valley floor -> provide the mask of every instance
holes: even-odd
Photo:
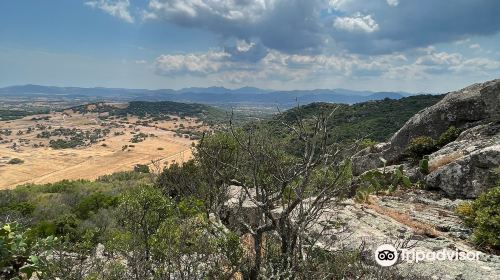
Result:
[[[163,120],[146,124],[140,124],[141,120],[131,117],[111,122],[100,121],[95,114],[82,115],[77,113],[53,113],[45,115],[31,116],[18,120],[0,122],[0,130],[12,130],[10,135],[0,135],[0,189],[12,188],[20,184],[33,183],[48,183],[55,182],[65,179],[95,179],[100,176],[120,171],[128,171],[138,164],[146,164],[153,168],[161,168],[166,164],[174,162],[183,162],[191,158],[192,153],[191,146],[194,141],[187,136],[175,132],[181,124],[187,129],[194,128],[196,121],[192,119]],[[72,148],[56,149],[49,147],[49,141],[59,137],[41,138],[36,136],[44,131],[50,131],[49,126],[53,130],[60,127],[67,129],[78,129],[84,132],[99,129],[109,129],[109,133],[101,138],[96,143]],[[134,144],[130,139],[141,133],[148,136],[143,140]],[[24,162],[20,164],[9,164],[9,161],[16,158],[20,159]],[[47,120],[33,120],[33,118],[42,118],[51,117]],[[28,128],[32,131],[27,133]]]

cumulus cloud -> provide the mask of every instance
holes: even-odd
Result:
[[[476,35],[492,35],[500,31],[500,21],[496,18],[500,11],[500,1],[486,0],[429,0],[409,1],[387,0],[164,0],[147,0],[148,4],[143,11],[143,19],[191,28],[208,30],[219,37],[224,48],[203,52],[176,54],[165,54],[157,57],[154,64],[157,75],[170,76],[190,75],[200,77],[208,77],[212,81],[225,81],[237,83],[268,80],[285,81],[311,81],[336,77],[349,77],[353,78],[380,77],[391,79],[416,79],[441,75],[463,73],[495,73],[500,70],[500,63],[496,58],[476,57],[470,54],[429,47],[441,43],[455,42],[457,49],[469,48],[478,50],[481,46],[468,39]],[[86,2],[89,6],[101,9],[128,22],[133,22],[129,0],[94,0]],[[475,55],[488,53],[476,51]]]
[[[359,54],[385,54],[413,49],[439,43],[454,42],[476,35],[490,35],[500,31],[500,21],[496,18],[500,11],[500,1],[486,0],[444,0],[440,1],[430,0],[410,1],[388,0],[200,0],[149,0],[142,12],[144,20],[152,20],[165,21],[179,26],[209,30],[220,37],[223,41],[240,40],[248,42],[255,41],[267,48],[287,53],[320,53],[328,49],[340,49]],[[128,22],[133,22],[134,18],[129,14],[129,0],[90,0],[87,5],[101,9]]]
[[[417,58],[416,63],[418,65],[425,65],[429,66],[442,65],[456,65],[460,63],[462,59],[462,55],[457,53],[454,53],[440,52],[433,51]]]
[[[193,75],[204,76],[222,71],[228,69],[230,62],[227,61],[229,54],[222,52],[211,51],[206,53],[177,54],[173,55],[162,55],[157,58],[155,62],[155,69],[157,74],[167,76],[171,76],[188,74]]]
[[[379,78],[399,80],[404,79],[418,79],[446,74],[469,73],[482,73],[500,70],[500,61],[477,57],[467,58],[460,54],[437,51],[434,47],[420,49],[417,54],[410,57],[401,53],[374,56],[343,53],[334,55],[294,54],[288,54],[270,49],[260,61],[251,62],[233,57],[241,54],[228,53],[224,50],[201,53],[170,55],[162,55],[156,59],[156,73],[165,76],[173,76],[188,75],[208,77],[212,80],[238,84],[246,84],[254,82],[279,81],[307,82],[335,77],[343,77],[353,79],[375,79]],[[240,52],[251,52],[253,45],[242,43],[239,48]]]
[[[256,21],[263,16],[266,11],[272,8],[276,0],[239,1],[237,0],[150,0],[149,5],[151,13],[169,19],[181,19],[192,24],[205,20],[223,19],[235,22],[241,21],[250,22]]]
[[[387,0],[387,4],[391,6],[398,6],[399,4],[399,0]]]
[[[448,0],[438,1],[430,0],[408,1],[399,1],[398,6],[391,6],[384,0],[363,1],[359,0],[352,0],[348,1],[337,1],[336,5],[331,7],[337,13],[348,15],[362,11],[365,14],[370,14],[377,22],[380,29],[369,36],[354,36],[333,32],[332,36],[345,48],[353,52],[368,54],[388,53],[413,49],[439,43],[454,42],[476,35],[491,35],[500,31],[500,22],[496,19],[500,9],[500,1],[484,0],[471,1],[465,0]]]
[[[380,28],[379,27],[375,20],[372,19],[371,15],[364,16],[359,13],[352,17],[337,17],[334,22],[334,28],[341,29],[349,31],[360,31],[364,32],[369,33],[376,31]]]
[[[325,0],[186,0],[150,0],[148,7],[144,14],[144,19],[164,20],[177,25],[194,28],[207,29],[225,38],[234,38],[249,41],[256,39],[267,47],[287,52],[294,52],[309,51],[320,48],[324,43],[324,34],[320,17],[321,12],[326,5]]]
[[[127,22],[132,23],[134,22],[134,18],[130,15],[129,8],[130,4],[129,0],[93,0],[85,2],[85,4],[93,8],[99,9],[109,14]]]
[[[249,42],[242,40],[238,40],[235,46],[228,46],[224,48],[224,51],[229,54],[231,59],[235,61],[258,62],[267,55],[268,51],[269,50],[260,43],[253,42]]]

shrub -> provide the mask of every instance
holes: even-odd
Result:
[[[137,172],[129,171],[121,171],[123,172],[118,172],[111,174],[107,175],[103,175],[96,180],[100,182],[110,183],[114,182],[131,181],[141,180],[142,178],[147,177],[147,174],[142,174]]]
[[[424,174],[428,174],[430,173],[429,166],[429,160],[426,158],[425,158],[419,161],[419,168],[420,172]]]
[[[355,196],[355,200],[362,203],[368,201],[369,195],[373,193],[386,192],[392,192],[399,188],[410,188],[412,184],[409,178],[404,173],[403,168],[401,165],[399,168],[391,172],[382,171],[378,170],[371,170],[361,175],[360,177],[362,185],[356,192]]]
[[[378,142],[368,138],[363,139],[360,143],[360,147],[362,148],[366,148],[370,147],[370,148],[376,145]]]
[[[12,210],[16,211],[20,213],[25,216],[32,214],[35,209],[35,205],[33,203],[27,202],[20,202],[18,203],[14,203],[8,206],[9,209]]]
[[[91,213],[96,213],[99,209],[103,208],[107,208],[115,206],[118,204],[118,198],[113,196],[112,196],[99,192],[90,195],[85,198],[76,206],[74,210],[78,218],[83,219],[88,219]]]
[[[17,158],[13,158],[6,163],[11,164],[20,164],[24,163],[24,160]]]
[[[411,140],[408,146],[407,147],[406,151],[409,156],[415,159],[420,159],[424,156],[430,154],[435,151],[437,150],[437,148],[434,140],[431,138],[427,136],[420,136]]]
[[[473,228],[473,240],[477,243],[492,247],[496,249],[500,248],[500,186],[493,188],[479,197],[473,202],[466,202],[461,204],[457,207],[457,211],[467,225]]]
[[[457,139],[460,134],[461,131],[455,127],[454,126],[450,126],[447,130],[440,135],[437,142],[437,145],[440,147],[444,146],[449,143]]]
[[[150,171],[148,165],[140,164],[138,164],[134,166],[134,170],[135,172],[144,173],[150,173]]]
[[[33,279],[31,276],[35,274],[37,279],[39,279],[40,260],[35,251],[42,251],[41,248],[49,248],[54,240],[55,239],[51,237],[44,240],[31,240],[26,232],[21,231],[19,224],[14,223],[1,224],[0,231],[0,279]]]
[[[77,180],[73,181],[67,180],[66,179],[55,183],[51,183],[43,185],[41,185],[36,189],[39,191],[47,193],[60,193],[69,192],[78,188],[79,183],[83,183],[86,181],[82,180]]]

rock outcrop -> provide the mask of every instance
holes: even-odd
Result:
[[[384,164],[379,158],[383,158],[392,164],[400,164],[404,156],[404,152],[412,139],[419,136],[427,136],[436,139],[452,125],[463,130],[459,138],[429,156],[430,174],[426,176],[424,181],[432,188],[437,188],[442,190],[451,197],[460,197],[471,198],[475,197],[494,184],[496,179],[494,171],[500,164],[500,79],[482,83],[473,85],[458,91],[448,93],[440,102],[417,113],[397,132],[385,143],[379,144],[362,151],[355,156],[353,170],[354,174],[358,175],[370,169],[379,168]]]
[[[471,234],[471,230],[464,226],[454,209],[462,200],[451,200],[431,192],[419,190],[402,193],[401,196],[387,196],[375,198],[374,204],[362,205],[347,200],[342,207],[325,211],[322,218],[328,221],[337,221],[345,226],[334,233],[335,240],[326,239],[321,241],[324,246],[333,250],[341,250],[345,248],[358,248],[363,247],[375,249],[382,244],[393,244],[396,248],[411,247],[415,250],[423,252],[436,252],[441,250],[471,252],[480,256],[478,261],[426,261],[417,263],[401,262],[396,266],[403,272],[407,272],[432,279],[497,279],[500,274],[500,257],[490,253],[477,251],[467,240]],[[431,237],[416,232],[421,231],[412,226],[414,222],[423,224],[436,231],[437,236]],[[387,213],[399,213],[388,217]],[[317,232],[321,230],[318,222]],[[375,211],[382,208],[384,211]],[[408,243],[405,247],[405,239]]]
[[[456,141],[450,143],[438,151],[429,156],[429,162],[430,174],[425,177],[425,181],[428,187],[441,189],[450,197],[475,198],[490,187],[495,185],[499,178],[496,168],[500,166],[500,123],[495,124],[491,123],[474,127],[463,132]]]

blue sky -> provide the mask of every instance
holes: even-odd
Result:
[[[246,86],[276,89],[344,88],[374,90],[400,90],[414,92],[443,92],[460,88],[468,84],[500,77],[500,1],[487,0],[235,0],[6,0],[0,2],[0,86],[31,83],[36,84],[65,86],[149,88],[178,88],[194,86],[224,86],[232,88]]]

